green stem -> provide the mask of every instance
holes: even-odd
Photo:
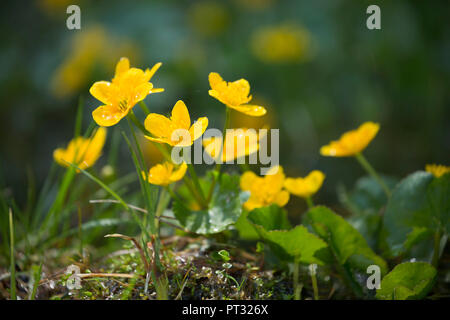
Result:
[[[15,267],[14,246],[14,229],[13,214],[11,208],[9,211],[9,218],[10,240],[10,296],[11,300],[17,300],[16,291],[16,284]]]
[[[141,132],[145,135],[151,135],[145,128],[143,124],[139,121],[132,110],[130,110],[129,114],[128,112],[128,117]]]
[[[434,246],[432,260],[432,265],[436,268],[438,267],[440,255],[440,246],[442,235],[442,230],[440,229],[435,233],[434,238]]]
[[[308,209],[310,209],[314,207],[314,204],[311,197],[307,197],[306,199],[305,197],[305,200],[307,204]]]
[[[226,114],[224,126],[222,132],[222,142],[221,149],[219,153],[220,157],[222,157],[222,161],[223,159],[222,154],[224,143],[225,143],[226,131],[229,126],[230,122],[230,112],[231,114],[230,108],[226,107]],[[214,189],[218,179],[220,179],[221,171],[221,163],[217,163],[215,167],[215,171],[217,172],[217,178],[213,177],[213,181],[210,188],[208,195],[206,200],[208,204],[211,200]]]
[[[173,200],[179,201],[181,202],[180,198],[177,195],[170,187],[171,186],[168,186],[164,189],[168,191]]]
[[[83,261],[84,263],[83,247],[82,227],[82,215],[80,206],[78,205],[77,211],[78,215],[78,230],[79,244],[79,248],[81,261]]]
[[[310,272],[310,274],[312,282],[313,289],[314,295],[314,300],[319,300],[318,288],[317,281],[316,272],[314,271],[315,272]]]
[[[187,166],[193,182],[195,187],[198,192],[201,199],[201,205],[206,206],[207,208],[207,203],[202,190],[198,177],[192,164],[190,162]]]
[[[143,111],[146,115],[150,114],[150,113],[149,109],[147,105],[144,101],[140,101],[139,104],[139,105]]]
[[[330,239],[329,238],[327,242],[330,244],[330,249],[336,263],[336,266],[337,270],[343,278],[344,281],[347,286],[350,287],[357,298],[362,298],[363,296],[363,292],[361,287],[354,279],[350,270],[347,265],[341,263],[338,257],[336,248],[332,245],[332,243]]]
[[[293,278],[294,290],[294,298],[295,300],[299,300],[301,299],[301,295],[302,285],[299,285],[299,264],[298,262],[294,262]]]
[[[381,186],[388,198],[390,197],[390,191],[386,184],[384,182],[380,177],[375,170],[366,159],[363,155],[362,153],[358,153],[354,156],[362,166],[378,183]]]
[[[204,201],[196,191],[192,183],[188,178],[186,175],[185,176],[183,179],[186,186],[190,192],[194,197],[199,205],[203,208],[206,208],[207,206]]]

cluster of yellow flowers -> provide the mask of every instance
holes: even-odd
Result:
[[[316,170],[309,173],[306,177],[290,178],[286,178],[282,166],[272,167],[265,177],[259,177],[251,171],[247,171],[242,175],[240,183],[241,189],[250,192],[250,197],[244,206],[249,211],[272,204],[276,204],[281,207],[285,206],[288,202],[291,194],[305,199],[309,202],[311,197],[319,190],[323,183],[325,176],[323,172]]]
[[[92,112],[93,119],[101,127],[89,138],[77,137],[71,141],[66,149],[56,149],[54,153],[55,162],[67,167],[71,162],[83,170],[92,166],[100,156],[106,139],[106,127],[113,126],[129,114],[134,115],[132,109],[139,102],[143,100],[150,94],[164,91],[164,89],[154,88],[150,80],[162,63],[158,63],[150,69],[131,68],[128,58],[122,58],[116,65],[115,75],[111,82],[105,81],[94,82],[89,92],[104,104],[100,106]],[[321,188],[326,174],[317,170],[310,172],[306,177],[286,178],[282,166],[274,166],[263,178],[250,171],[244,172],[240,180],[241,189],[250,192],[250,196],[244,207],[248,210],[274,204],[284,207],[288,202],[291,194],[305,199],[310,207],[312,203],[311,197]],[[154,113],[149,113],[145,120],[143,130],[147,139],[158,144],[173,146],[189,146],[202,136],[208,125],[208,117],[201,117],[192,124],[188,109],[183,101],[179,100],[173,107],[170,118]],[[253,117],[263,116],[267,111],[263,106],[248,104],[252,99],[249,82],[243,78],[230,83],[225,81],[218,73],[209,73],[210,90],[208,94],[228,107],[227,113],[231,109]],[[357,129],[344,133],[338,141],[333,141],[319,149],[322,156],[343,157],[354,156],[379,181],[381,186],[385,186],[361,153],[375,137],[379,130],[379,124],[367,121]],[[248,134],[247,129],[243,128],[238,135],[227,133],[223,139],[217,138],[204,139],[203,144],[206,152],[214,159],[221,155],[224,162],[248,155],[258,150],[261,137],[257,134]],[[177,166],[167,157],[166,162],[151,167],[148,173],[142,172],[144,179],[155,185],[166,186],[185,177],[188,165],[184,162]],[[438,177],[450,171],[450,167],[435,165],[427,165],[425,170]],[[245,141],[245,149],[227,148],[229,139],[246,139],[248,136],[250,141]],[[176,134],[179,129],[189,132],[191,138],[187,141]],[[386,186],[385,190],[389,196],[389,191]],[[240,145],[235,143],[230,145]]]
[[[306,177],[292,178],[285,178],[282,167],[276,167],[273,176],[270,171],[266,177],[257,177],[253,172],[245,172],[241,179],[241,188],[251,193],[249,200],[244,205],[247,210],[265,206],[275,203],[282,207],[289,201],[289,193],[305,199],[310,205],[311,198],[321,187],[325,178],[325,174],[319,170],[315,170],[309,173]],[[333,141],[320,149],[320,153],[324,156],[342,157],[359,155],[358,154],[367,147],[370,142],[376,135],[379,129],[379,125],[372,122],[366,122],[357,129],[348,132],[342,135],[338,141]]]

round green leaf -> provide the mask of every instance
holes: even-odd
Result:
[[[408,262],[397,265],[389,274],[387,274],[381,282],[381,288],[377,291],[376,298],[382,300],[406,300],[421,299],[425,297],[432,288],[436,277],[437,271],[433,266],[425,262]]]
[[[419,239],[418,237],[423,235],[426,230],[431,230],[433,233],[439,230],[443,230],[448,234],[450,231],[450,196],[450,173],[439,178],[435,178],[429,173],[420,171],[412,174],[401,181],[394,190],[388,203],[384,217],[384,223],[386,234],[386,241],[391,251],[394,256],[399,255],[409,249],[411,245],[417,243]]]
[[[306,222],[311,225],[314,230],[322,239],[326,241],[332,250],[338,261],[342,265],[348,262],[350,266],[365,272],[368,266],[374,264],[379,266],[384,275],[387,271],[387,265],[385,261],[373,252],[362,235],[349,223],[343,218],[324,206],[318,206],[309,210],[306,215]]]

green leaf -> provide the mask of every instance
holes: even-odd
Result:
[[[401,181],[394,190],[388,203],[384,217],[384,223],[386,234],[386,241],[393,255],[396,256],[404,252],[410,248],[412,244],[417,243],[418,236],[423,236],[426,230],[430,230],[434,233],[441,229],[448,234],[450,233],[450,197],[448,197],[450,190],[450,174],[443,175],[439,178],[435,178],[430,173],[419,171],[410,175]]]
[[[287,217],[287,214],[285,210],[274,204],[274,205],[264,207],[255,209],[251,211],[248,215],[248,219],[255,224],[262,226],[266,231],[277,230],[287,230],[291,228],[291,225]]]
[[[230,256],[229,252],[226,250],[220,250],[218,253],[218,254],[223,260],[224,261],[226,262],[230,260],[231,259]]]
[[[306,215],[306,221],[321,238],[326,241],[332,250],[339,264],[343,265],[347,263],[352,267],[361,271],[366,272],[367,267],[374,264],[380,267],[382,274],[387,273],[387,265],[385,261],[373,252],[362,235],[349,223],[343,218],[324,206],[318,206],[309,210]]]
[[[380,185],[372,176],[365,176],[358,179],[352,191],[340,197],[341,202],[348,207],[351,212],[356,215],[359,215],[367,213],[377,213],[387,204],[387,197]],[[390,177],[382,176],[381,178],[390,189],[392,189],[398,181],[395,179]]]
[[[238,219],[242,212],[242,205],[248,198],[248,193],[240,191],[239,182],[240,179],[238,175],[229,175],[222,172],[220,180],[217,184],[213,193],[209,207],[207,210],[192,211],[185,204],[180,201],[176,200],[173,205],[173,211],[177,219],[184,228],[189,231],[200,234],[209,234],[218,233],[224,230],[230,225],[234,224]]]
[[[381,282],[381,288],[377,291],[376,298],[382,300],[407,300],[420,299],[424,298],[433,287],[437,273],[436,269],[431,265],[425,262],[408,262],[397,265],[389,274],[387,274]]]
[[[241,239],[248,240],[255,240],[259,239],[259,235],[253,225],[248,221],[247,217],[249,212],[245,210],[243,210],[242,214],[236,222],[234,226],[238,232]]]
[[[261,237],[271,248],[277,256],[283,260],[309,264],[315,263],[321,265],[326,264],[315,253],[327,247],[326,243],[318,237],[308,231],[305,227],[301,225],[289,230],[290,224],[287,219],[286,212],[282,209],[275,205],[272,206],[255,209],[249,213],[248,218]]]

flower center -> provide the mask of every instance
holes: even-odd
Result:
[[[127,99],[123,99],[125,100],[121,100],[119,103],[119,107],[121,111],[126,111],[128,103]]]

